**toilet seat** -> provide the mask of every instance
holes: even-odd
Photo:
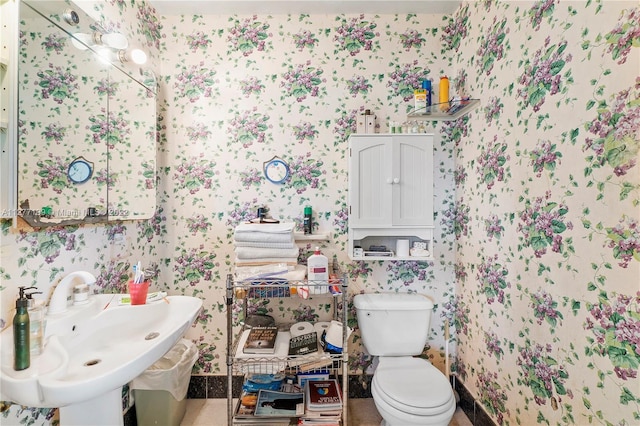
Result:
[[[426,360],[412,357],[379,357],[379,363],[374,374],[372,385],[376,387],[376,392],[383,401],[401,412],[417,416],[437,416],[455,409],[455,396],[446,376]]]

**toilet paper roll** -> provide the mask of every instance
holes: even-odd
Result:
[[[399,257],[408,257],[409,255],[409,240],[407,239],[398,239],[396,242],[396,255]]]
[[[311,323],[307,322],[300,322],[293,324],[290,329],[290,331],[291,337],[295,337],[299,336],[315,331],[314,327]]]
[[[330,324],[329,322],[317,322],[314,324],[314,328],[318,335],[318,339],[319,338],[321,337],[323,332],[329,328]]]

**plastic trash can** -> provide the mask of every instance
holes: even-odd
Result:
[[[139,426],[157,425],[168,426],[179,426],[184,416],[186,409],[186,396],[193,366],[198,357],[198,350],[194,343],[186,339],[181,339],[176,345],[144,372],[130,383],[133,390],[137,422]]]

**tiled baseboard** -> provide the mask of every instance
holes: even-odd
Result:
[[[217,398],[227,398],[227,376],[217,376],[192,376],[187,393],[187,398],[194,399]],[[460,398],[459,405],[474,426],[496,426],[490,416],[485,412],[480,403],[476,401],[460,380],[454,380],[453,384]],[[349,398],[371,398],[371,375],[349,375]],[[232,381],[233,397],[239,396],[243,381],[243,376],[234,376]]]
[[[453,383],[455,389],[460,399],[458,405],[469,419],[474,426],[497,426],[490,417],[484,410],[484,409],[480,403],[474,399],[473,395],[469,392],[460,380],[455,380]]]

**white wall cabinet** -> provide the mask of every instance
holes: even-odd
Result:
[[[428,256],[408,256],[401,259],[419,260],[431,258],[434,222],[433,217],[433,134],[358,134],[350,136],[349,142],[349,254],[352,259],[367,260],[400,260],[393,252],[372,254],[368,249],[373,245],[384,245],[391,251],[395,251],[397,239],[409,239],[412,246],[415,241],[426,242],[429,252]],[[363,256],[354,255],[354,247],[363,247]]]

